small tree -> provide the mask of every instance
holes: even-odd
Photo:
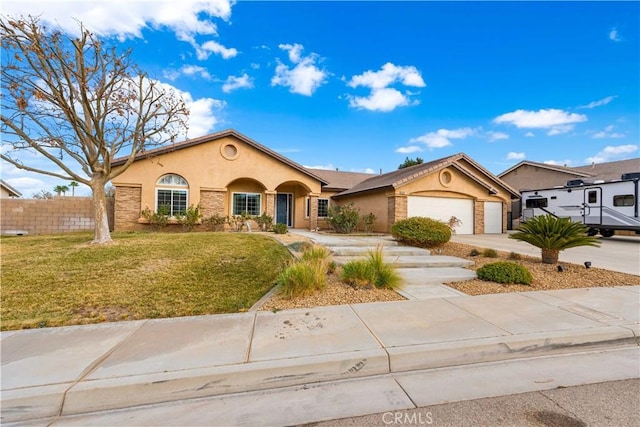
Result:
[[[130,61],[130,51],[120,54],[115,49],[104,45],[98,37],[79,23],[79,37],[71,36],[58,29],[51,30],[41,26],[37,18],[1,18],[0,23],[2,58],[1,80],[2,108],[0,115],[3,143],[13,148],[0,154],[0,158],[21,169],[81,183],[91,187],[95,219],[93,244],[111,242],[107,216],[105,186],[109,181],[123,173],[133,162],[138,153],[173,140],[185,132],[188,112],[183,102],[172,90],[149,78]],[[36,153],[51,162],[51,170],[23,163],[21,154],[25,152]],[[121,153],[126,156],[126,162],[112,169],[112,160]]]
[[[72,197],[75,196],[75,188],[79,186],[78,182],[74,181],[71,181],[69,184],[69,185],[71,188],[72,193]]]
[[[44,190],[40,190],[39,192],[33,194],[32,197],[34,199],[51,199],[53,198],[52,194],[48,191]]]
[[[339,205],[331,206],[328,211],[329,221],[335,232],[346,234],[351,233],[356,227],[359,221],[360,216],[359,213],[359,209],[352,203],[345,205]]]
[[[558,262],[559,255],[560,251],[574,247],[585,246],[591,246],[598,247],[601,243],[594,237],[587,235],[588,227],[583,224],[577,222],[573,222],[570,218],[560,218],[550,215],[543,215],[534,217],[519,225],[516,229],[517,232],[509,235],[509,238],[526,242],[541,249],[542,258],[542,262],[548,264],[554,264]]]

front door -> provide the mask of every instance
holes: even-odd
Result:
[[[278,193],[276,196],[276,223],[286,224],[289,227],[293,227],[293,195],[290,193]]]

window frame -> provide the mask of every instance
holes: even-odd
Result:
[[[329,218],[330,198],[318,198],[318,214],[317,218],[322,219],[324,219]],[[306,200],[305,209],[305,218],[309,218],[310,216],[310,208],[311,210],[310,204],[311,198],[307,196]],[[325,216],[321,216],[320,213],[320,200],[326,201],[327,203],[326,211],[327,215]]]
[[[248,215],[255,216],[260,216],[262,211],[262,193],[242,192],[231,192],[231,207],[230,211],[233,216],[242,216],[245,211]],[[251,213],[246,209],[239,213],[234,213],[236,212],[235,208],[236,204],[236,195],[245,195],[247,201],[250,199],[246,196],[257,196],[259,201],[257,205],[257,209],[258,213],[255,214]]]
[[[635,196],[632,194],[623,194],[621,195],[614,195],[613,198],[613,206],[616,207],[631,207],[635,205]],[[628,200],[631,200],[630,204],[628,204],[624,203]],[[616,203],[620,200],[622,200],[622,204],[620,204]]]
[[[166,173],[157,179],[155,189],[155,209],[158,213],[159,203],[159,191],[170,191],[169,217],[175,218],[177,214],[185,213],[189,205],[189,185],[187,180],[180,175],[173,173]],[[184,210],[179,211],[174,211],[174,193],[184,193]],[[175,185],[163,183],[160,182],[168,176],[174,176],[179,178],[185,184],[175,184]]]

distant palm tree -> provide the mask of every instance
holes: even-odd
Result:
[[[71,187],[72,195],[73,196],[75,196],[75,188],[79,186],[79,183],[75,181],[71,181],[69,185]]]
[[[69,187],[65,185],[58,185],[54,187],[54,191],[59,197],[61,194],[61,193],[66,195],[66,191],[69,191]]]
[[[571,248],[581,246],[593,246],[597,247],[601,244],[596,238],[587,235],[588,227],[581,223],[571,221],[571,218],[560,218],[550,215],[532,217],[517,227],[516,232],[510,235],[509,238],[526,242],[540,248],[542,253],[542,262],[548,264],[557,264],[560,251]]]

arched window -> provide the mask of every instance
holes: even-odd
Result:
[[[182,177],[175,174],[168,174],[161,177],[156,184],[156,212],[164,211],[170,216],[174,216],[186,212],[188,204],[188,182]]]

